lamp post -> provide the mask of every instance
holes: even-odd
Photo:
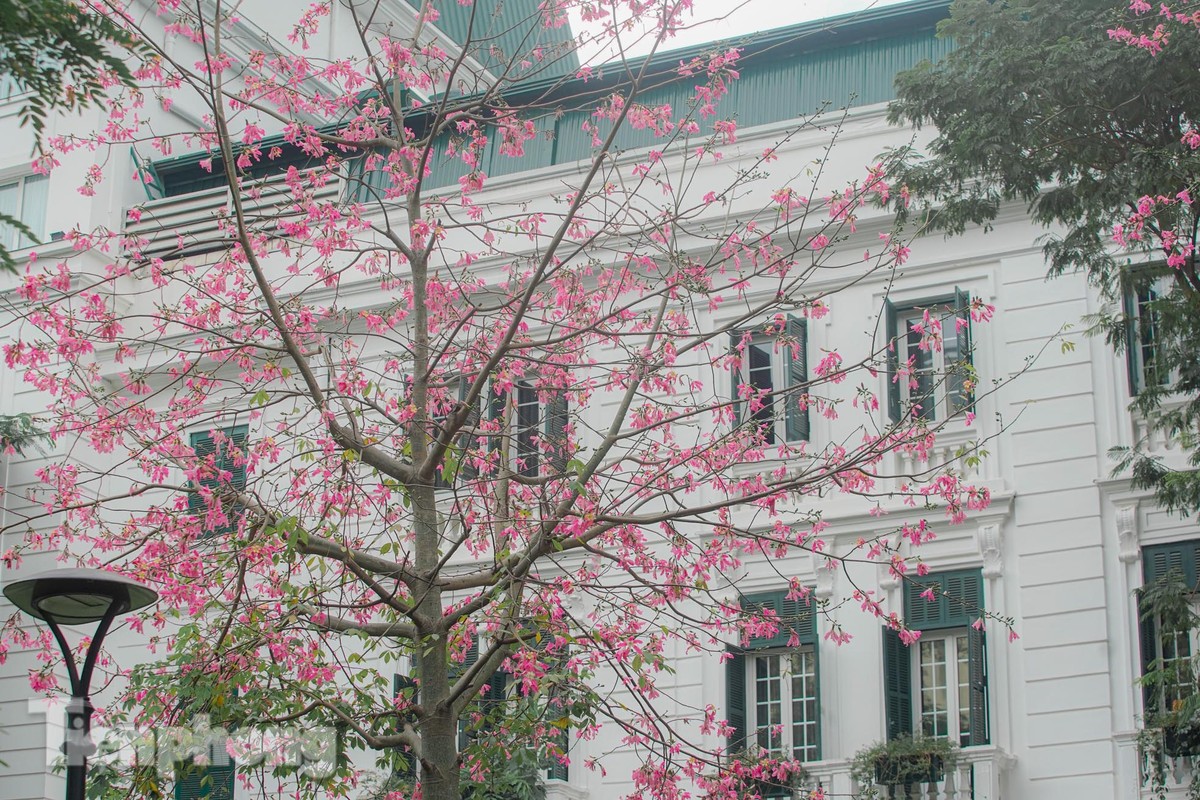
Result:
[[[97,749],[90,739],[90,727],[93,708],[89,696],[90,682],[103,641],[113,621],[118,615],[142,608],[156,601],[158,596],[154,590],[134,580],[101,569],[55,569],[16,580],[4,587],[3,593],[18,609],[48,624],[63,653],[71,684],[71,698],[66,710],[67,724],[64,746],[67,762],[66,800],[85,800],[87,757]],[[88,648],[81,671],[77,665],[72,651],[61,630],[61,625],[77,625],[99,622]]]

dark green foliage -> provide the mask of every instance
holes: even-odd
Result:
[[[30,446],[39,447],[50,442],[49,435],[37,428],[29,414],[23,413],[14,415],[0,415],[0,449],[12,448],[16,453],[23,456]]]
[[[1031,0],[956,0],[938,35],[953,38],[957,49],[936,64],[924,63],[897,76],[897,98],[888,111],[892,122],[937,127],[932,143],[891,152],[898,182],[908,186],[915,200],[909,209],[897,198],[897,212],[931,229],[958,234],[975,223],[989,228],[1005,202],[1024,202],[1034,220],[1050,228],[1043,240],[1051,275],[1082,269],[1117,310],[1131,283],[1127,265],[1166,260],[1157,231],[1180,230],[1184,243],[1194,242],[1200,215],[1200,202],[1162,207],[1150,220],[1139,251],[1114,257],[1113,228],[1127,219],[1142,196],[1174,196],[1186,188],[1197,196],[1200,156],[1181,142],[1200,104],[1200,36],[1180,29],[1160,55],[1109,40],[1107,30],[1123,20],[1128,5],[1120,0],[1076,0],[1066,4]],[[1195,445],[1200,409],[1200,369],[1192,356],[1200,343],[1200,286],[1194,255],[1171,274],[1175,287],[1156,307],[1160,351],[1154,368],[1166,379],[1141,392],[1133,406],[1155,432],[1171,435],[1190,456],[1189,469],[1175,471],[1147,454],[1146,441],[1118,455],[1121,469],[1128,469],[1136,487],[1154,489],[1165,507],[1187,513],[1200,509],[1200,456]],[[1111,311],[1092,320],[1119,352],[1125,350],[1131,321],[1126,313]]]
[[[23,101],[22,122],[30,125],[40,139],[48,113],[57,110],[75,110],[105,97],[106,91],[100,75],[104,72],[114,73],[124,83],[132,83],[132,75],[124,59],[126,49],[133,47],[133,39],[109,19],[87,12],[64,0],[0,0],[0,74],[11,76],[30,96]]]
[[[131,36],[108,19],[85,11],[66,0],[0,0],[0,76],[11,77],[27,96],[21,98],[21,121],[33,129],[36,140],[40,142],[48,115],[57,110],[73,111],[94,103],[106,95],[102,74],[113,73],[121,83],[131,84],[134,78],[124,59],[129,51],[137,49]],[[18,220],[0,213],[0,224],[15,226],[24,234],[34,239],[32,232]],[[0,268],[15,272],[15,264],[6,248],[0,245]]]

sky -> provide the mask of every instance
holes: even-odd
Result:
[[[904,0],[694,0],[694,18],[697,22],[671,40],[667,46],[673,49],[817,19],[896,4]],[[630,47],[628,55],[641,55],[648,49],[648,45]],[[573,26],[578,32],[580,23],[573,20]]]

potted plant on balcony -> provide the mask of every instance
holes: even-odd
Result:
[[[1196,772],[1200,767],[1200,724],[1200,694],[1198,684],[1197,653],[1193,652],[1193,633],[1200,625],[1200,618],[1195,609],[1196,595],[1179,569],[1172,569],[1144,586],[1138,593],[1143,642],[1143,674],[1139,681],[1144,691],[1145,713],[1138,741],[1143,781],[1157,800],[1164,800],[1167,795],[1168,761],[1172,762],[1172,772],[1183,766],[1188,774],[1188,798],[1200,800],[1200,781],[1196,781]],[[1188,759],[1181,766],[1177,759]]]
[[[910,786],[914,784],[939,782],[944,779],[947,769],[953,768],[959,750],[946,739],[921,736],[902,736],[870,745],[857,752],[852,762],[852,776],[860,788],[859,798],[872,798],[877,796],[876,786]]]

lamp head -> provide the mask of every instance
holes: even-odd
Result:
[[[126,613],[147,606],[159,597],[155,591],[135,580],[104,570],[81,568],[48,571],[13,581],[4,587],[3,592],[10,602],[22,611],[39,619],[58,624],[74,625],[100,621],[115,606],[114,614]]]

